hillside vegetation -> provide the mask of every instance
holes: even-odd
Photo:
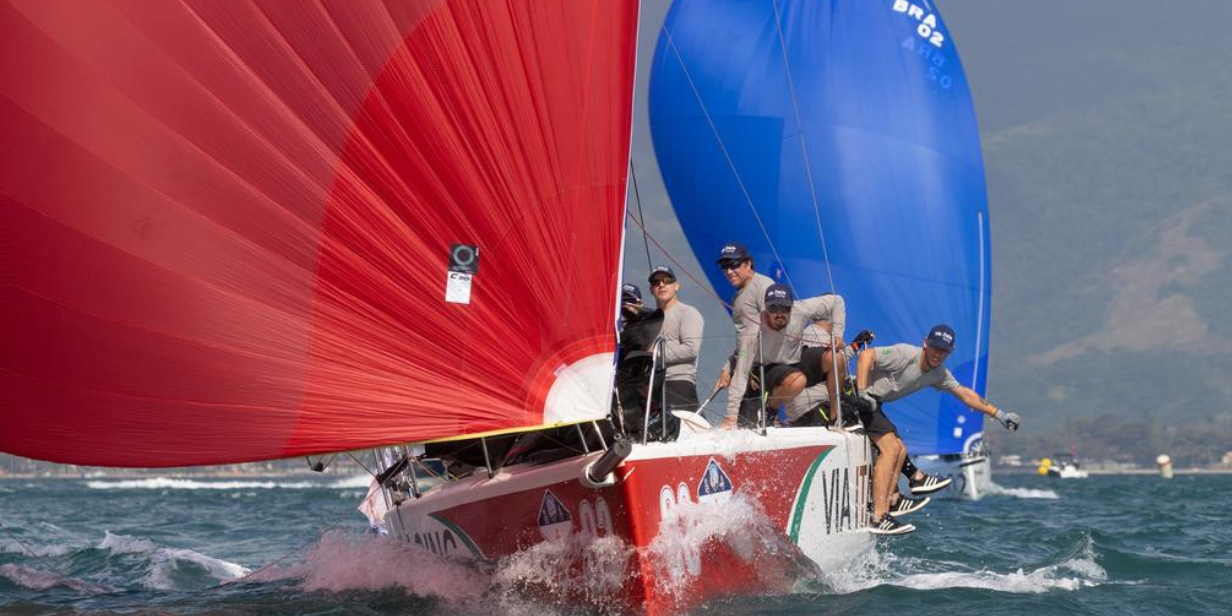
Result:
[[[1232,5],[1211,0],[1177,3],[1125,3],[1102,0],[1078,3],[951,0],[940,6],[962,54],[974,91],[984,144],[994,245],[994,322],[990,398],[1031,418],[1029,429],[1017,437],[993,436],[1003,452],[1041,453],[1040,449],[1077,447],[1082,454],[1145,459],[1166,448],[1176,457],[1196,462],[1216,459],[1232,446],[1232,322],[1228,309],[1232,301],[1232,79],[1226,27],[1232,17]]]

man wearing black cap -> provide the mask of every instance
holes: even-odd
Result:
[[[830,349],[831,345],[841,346],[845,323],[845,302],[841,296],[830,294],[796,301],[790,287],[780,284],[774,284],[766,289],[760,329],[761,341],[758,361],[765,378],[765,390],[771,393],[766,407],[772,410],[800,394],[804,389],[825,381],[833,394],[838,382],[845,380],[846,360],[842,355],[832,356]],[[816,324],[822,324],[822,328],[828,335],[824,345],[805,346],[805,333]],[[755,414],[745,420],[758,421]]]
[[[664,315],[660,335],[664,341],[662,362],[665,367],[664,386],[668,410],[696,411],[699,403],[696,386],[696,368],[701,346],[705,320],[697,309],[680,301],[677,295],[680,285],[673,270],[666,266],[658,266],[651,271],[648,281],[658,308]],[[660,392],[655,391],[656,400],[660,398]]]
[[[899,399],[927,387],[951,393],[967,406],[991,417],[1010,430],[1017,430],[1021,420],[1018,414],[997,409],[969,388],[961,385],[943,364],[953,349],[956,337],[952,327],[943,324],[932,327],[921,348],[903,343],[860,352],[857,369],[857,391],[865,405],[863,421],[867,432],[877,446],[879,454],[874,470],[873,490],[874,496],[873,533],[896,534],[913,530],[915,526],[899,524],[888,513],[890,499],[897,490],[896,474],[904,465],[908,454],[894,426],[881,410],[881,404]],[[909,481],[913,494],[924,494],[944,488],[950,481],[928,476],[915,469]]]
[[[753,361],[753,353],[756,349],[765,292],[775,282],[768,277],[755,272],[753,258],[745,246],[736,242],[730,242],[721,248],[717,262],[729,283],[738,290],[732,300],[732,318],[736,333],[736,348],[721,372],[717,384],[717,388],[728,388],[728,402],[727,411],[721,427],[728,430],[733,429],[737,426],[741,402],[747,389],[749,375]]]
[[[653,343],[660,333],[665,314],[660,310],[651,310],[643,306],[641,290],[635,284],[625,283],[621,291],[621,318],[616,380],[617,397],[612,403],[619,406],[621,413],[617,420],[631,437],[640,438],[643,426],[648,383],[652,364]],[[661,421],[651,421],[652,438],[656,440],[663,438]],[[669,418],[669,432],[674,432],[672,422]]]

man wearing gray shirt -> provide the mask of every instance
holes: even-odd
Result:
[[[731,314],[736,333],[736,348],[728,362],[721,371],[716,388],[728,388],[728,398],[727,411],[721,426],[725,430],[734,429],[737,425],[741,402],[747,390],[749,373],[752,367],[754,351],[757,347],[757,340],[766,289],[775,283],[769,277],[755,272],[753,257],[741,243],[731,242],[722,247],[717,262],[728,281],[737,291],[731,303],[732,309]]]
[[[949,392],[972,409],[988,415],[1010,430],[1017,430],[1021,420],[1017,413],[1008,413],[993,406],[969,388],[961,385],[943,364],[953,348],[955,340],[954,330],[943,323],[932,328],[921,347],[903,344],[862,351],[859,356],[857,370],[858,396],[866,403],[865,428],[880,452],[874,468],[873,491],[874,501],[873,532],[881,534],[899,534],[913,530],[915,526],[899,524],[888,512],[890,498],[897,488],[896,474],[906,461],[906,450],[894,426],[880,409],[880,403],[900,399],[926,387]],[[911,480],[913,494],[930,490],[936,485],[921,485],[934,478],[925,476]]]
[[[838,383],[845,379],[846,359],[841,353],[833,357],[830,351],[832,345],[842,346],[842,336],[845,329],[845,302],[841,296],[830,294],[796,301],[790,287],[775,283],[766,290],[760,328],[761,342],[757,362],[764,371],[764,391],[770,392],[767,408],[773,410],[800,394],[804,389],[825,381],[833,396]],[[805,346],[805,341],[816,336],[825,336],[819,345]],[[754,412],[751,417],[744,417],[748,421],[758,421]]]
[[[696,411],[699,403],[696,386],[696,367],[702,342],[704,319],[697,309],[680,301],[677,295],[680,285],[673,270],[666,266],[658,266],[651,272],[648,281],[657,305],[664,315],[660,335],[664,341],[662,361],[665,367],[664,385],[667,410]],[[660,399],[660,392],[655,392],[656,399]]]

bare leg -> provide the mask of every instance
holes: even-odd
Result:
[[[832,351],[827,351],[822,354],[820,360],[825,376],[829,398],[832,406],[836,404],[834,401],[838,400],[840,384],[845,382],[847,374],[847,360],[843,355],[839,354],[836,359]]]
[[[873,495],[873,521],[880,521],[888,511],[890,493],[897,488],[896,481],[898,472],[901,467],[900,453],[903,449],[900,441],[896,434],[890,433],[879,436],[873,440],[880,452],[874,466]]]
[[[778,405],[788,401],[800,394],[806,386],[806,376],[801,372],[797,371],[792,373],[788,376],[774,388],[768,401],[768,407],[773,410],[777,409]]]
[[[898,445],[898,454],[895,468],[901,468],[904,461],[908,458],[905,446],[897,435],[895,435]],[[893,500],[897,501],[899,494],[899,476],[893,473],[888,491],[888,496],[892,494],[895,498]]]

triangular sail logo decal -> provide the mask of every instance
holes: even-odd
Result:
[[[698,503],[717,502],[725,500],[731,496],[733,489],[733,484],[728,474],[714,458],[710,458],[697,487]]]
[[[572,517],[566,506],[549,490],[545,491],[538,514],[538,527],[546,540],[557,540],[562,539],[570,535],[572,531]]]

